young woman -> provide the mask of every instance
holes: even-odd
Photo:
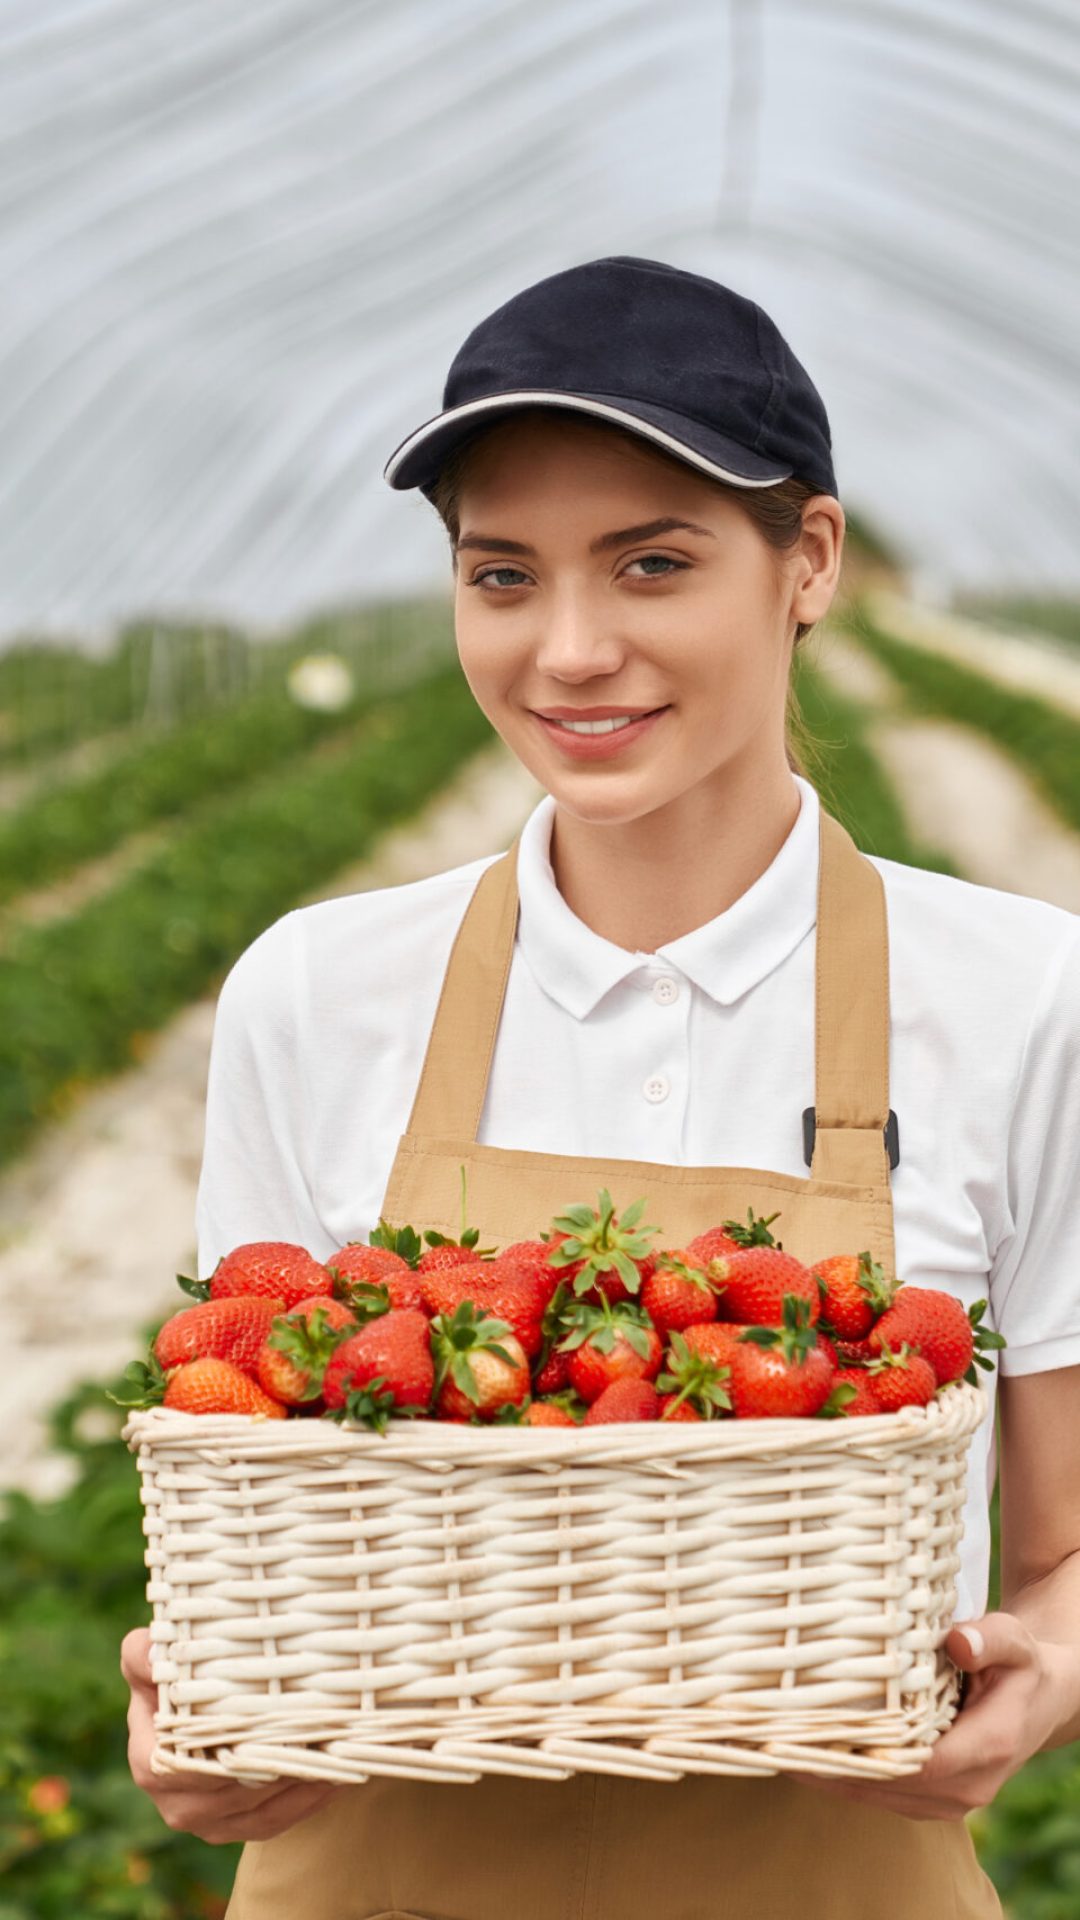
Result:
[[[654,261],[619,256],[577,266],[527,289],[479,324],[454,359],[441,412],[402,443],[385,471],[395,488],[420,486],[444,519],[453,546],[456,632],[464,674],[493,727],[546,790],[513,848],[412,885],[339,899],[287,913],[242,955],[222,988],[214,1037],[198,1215],[200,1273],[246,1239],[288,1238],[323,1256],[387,1218],[457,1230],[460,1165],[467,1167],[470,1218],[497,1244],[528,1236],[572,1199],[643,1194],[669,1245],[727,1216],[782,1209],[784,1244],[805,1257],[865,1247],[905,1280],[991,1301],[990,1319],[1009,1342],[999,1356],[1003,1503],[1002,1609],[986,1615],[993,1420],[973,1440],[956,1617],[946,1651],[968,1676],[963,1709],[919,1775],[854,1785],[821,1777],[689,1776],[674,1784],[583,1773],[553,1783],[492,1776],[465,1787],[376,1777],[362,1786],[183,1784],[149,1774],[153,1704],[145,1630],[127,1635],[132,1771],[172,1825],[216,1843],[246,1840],[228,1920],[506,1920],[804,1919],[989,1920],[1002,1912],[963,1823],[1036,1751],[1080,1737],[1080,1512],[1073,1463],[1080,1438],[1080,920],[1060,909],[862,854],[821,805],[786,731],[791,654],[836,594],[844,536],[824,407],[805,371],[762,309],[714,281]]]

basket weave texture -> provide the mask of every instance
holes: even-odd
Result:
[[[140,1466],[154,1678],[160,1688],[154,1771],[219,1773],[250,1782],[292,1777],[357,1783],[374,1774],[467,1783],[493,1771],[554,1780],[584,1770],[672,1780],[689,1773],[897,1776],[919,1770],[957,1710],[959,1675],[941,1648],[955,1604],[969,1440],[990,1404],[982,1387],[958,1380],[927,1406],[853,1420],[762,1419],[564,1429],[477,1427],[404,1420],[383,1434],[322,1419],[191,1416],[160,1407],[130,1415],[122,1433]]]

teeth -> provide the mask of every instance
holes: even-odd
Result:
[[[632,715],[592,721],[581,721],[559,720],[555,723],[565,729],[576,733],[587,734],[596,734],[612,732],[624,728],[642,715]]]

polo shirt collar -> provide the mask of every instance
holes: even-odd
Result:
[[[718,916],[658,949],[655,954],[632,953],[598,935],[574,914],[558,890],[550,860],[550,840],[557,805],[548,794],[538,804],[522,828],[518,860],[519,919],[518,938],[525,959],[542,990],[577,1019],[585,1018],[612,988],[641,970],[663,963],[684,976],[720,1005],[731,1005],[779,965],[816,925],[820,802],[815,788],[799,774],[792,774],[801,797],[800,813],[774,860],[742,896]]]

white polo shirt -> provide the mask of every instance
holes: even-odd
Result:
[[[814,786],[795,775],[802,802],[797,821],[770,867],[724,913],[652,954],[631,953],[598,936],[574,915],[556,888],[548,854],[555,802],[545,795],[524,825],[519,856],[520,922],[478,1140],[496,1147],[679,1164],[756,1166],[806,1178],[800,1114],[814,1101],[814,979],[819,803]],[[886,886],[890,955],[890,1102],[898,1117],[900,1160],[892,1175],[897,1273],[905,1281],[991,1302],[984,1319],[1009,1341],[995,1358],[1006,1375],[1080,1364],[1080,917],[1059,907],[870,855]],[[240,956],[221,987],[213,1035],[197,1216],[199,1275],[208,1277],[221,1254],[246,1241],[282,1237],[321,1257],[376,1226],[400,1134],[406,1128],[450,947],[477,880],[495,854],[420,881],[303,906],[274,921]],[[972,1439],[956,1619],[986,1611],[990,1546],[988,1504],[997,1466],[993,1416]],[[981,1375],[993,1397],[997,1371]]]

